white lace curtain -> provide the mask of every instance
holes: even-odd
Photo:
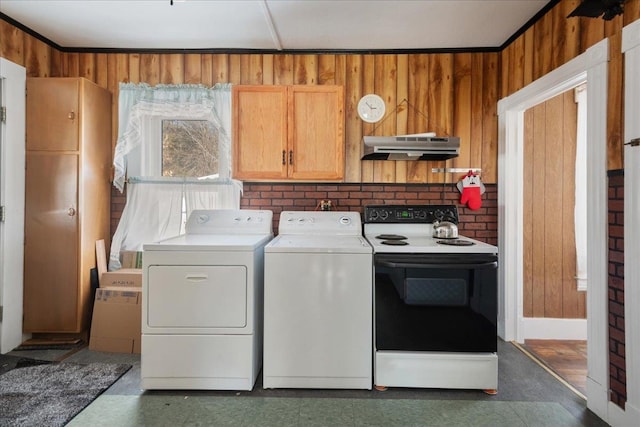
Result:
[[[180,234],[185,220],[193,209],[239,209],[242,182],[230,180],[231,84],[219,84],[211,88],[200,85],[165,85],[131,84],[121,83],[119,97],[119,121],[118,138],[114,158],[114,186],[122,192],[127,184],[127,201],[112,241],[109,262],[109,270],[120,269],[119,255],[122,250],[142,250],[142,245]],[[179,120],[208,120],[218,129],[219,140],[218,176],[214,179],[180,178],[166,178],[161,176],[162,139],[160,130],[161,122],[166,119]]]

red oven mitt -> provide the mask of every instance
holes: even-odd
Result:
[[[481,181],[479,176],[470,171],[462,180],[458,185],[459,188],[462,194],[460,201],[461,204],[466,204],[469,209],[474,210],[480,209],[482,204],[481,199],[481,194],[484,193],[484,186]]]

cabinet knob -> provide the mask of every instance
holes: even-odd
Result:
[[[68,119],[73,120],[75,119],[75,112],[72,111],[68,113]]]
[[[284,149],[282,152],[282,165],[286,165],[286,152]]]
[[[292,165],[293,163],[293,152],[291,149],[289,152],[289,165]]]
[[[76,212],[75,208],[71,207],[68,210],[68,216],[72,216],[71,217],[75,216]]]

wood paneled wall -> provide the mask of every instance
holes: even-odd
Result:
[[[0,19],[0,56],[26,67],[28,76],[55,76],[85,77],[110,90],[113,94],[115,113],[119,82],[176,83],[199,83],[210,85],[220,82],[243,84],[336,84],[345,86],[346,182],[424,183],[450,181],[455,177],[432,173],[431,168],[444,166],[444,162],[360,161],[363,135],[384,135],[431,131],[461,137],[461,154],[445,166],[482,168],[484,182],[497,182],[497,127],[496,102],[585,51],[589,47],[606,37],[610,40],[608,143],[609,170],[622,167],[623,101],[622,97],[623,65],[620,51],[622,26],[640,18],[640,0],[628,0],[624,15],[611,20],[566,17],[581,0],[563,0],[500,53],[408,54],[231,54],[63,53]],[[363,124],[357,117],[355,109],[359,97],[372,91],[385,97],[390,114],[378,125]],[[115,144],[117,114],[114,114],[113,140]]]
[[[575,205],[575,172],[576,150],[577,112],[573,89],[525,111],[524,117],[525,127],[524,156],[523,217],[524,230],[523,249],[523,312],[525,317],[586,318],[586,292],[578,292],[576,278],[576,256],[574,211]]]

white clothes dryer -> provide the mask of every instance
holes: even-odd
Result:
[[[263,388],[305,388],[372,389],[372,248],[363,237],[360,215],[356,212],[285,212],[280,213],[279,235],[265,247],[264,354],[263,373]]]
[[[262,353],[262,317],[264,247],[272,238],[272,212],[245,210],[196,210],[188,218],[185,234],[158,242],[143,245],[142,343],[141,354],[141,381],[143,389],[181,389],[252,390],[261,367]]]

